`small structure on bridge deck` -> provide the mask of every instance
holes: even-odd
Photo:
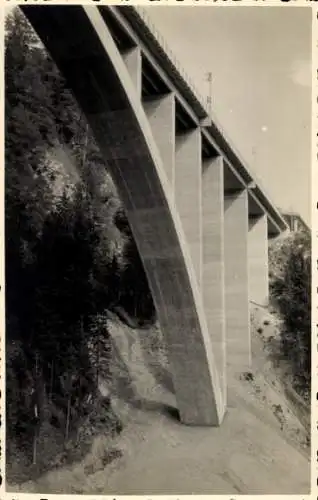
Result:
[[[306,232],[310,232],[310,228],[309,227],[300,215],[299,213],[290,211],[291,212],[283,212],[282,214],[288,225],[291,232],[297,232],[301,231]]]

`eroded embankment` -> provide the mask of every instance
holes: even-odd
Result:
[[[164,346],[159,329],[134,329],[121,322],[116,314],[110,313],[109,328],[114,346],[111,371],[112,381],[100,380],[101,391],[112,391],[112,406],[122,421],[123,431],[114,440],[101,435],[96,438],[90,453],[79,463],[48,472],[35,482],[24,483],[19,489],[26,492],[129,494],[229,494],[233,493],[252,494],[305,494],[309,492],[310,478],[309,434],[306,419],[301,422],[297,413],[297,404],[287,398],[285,387],[281,381],[279,371],[272,359],[269,339],[277,339],[277,319],[263,309],[252,307],[252,336],[253,366],[251,372],[230,377],[228,381],[228,410],[221,428],[193,428],[179,424],[172,382]]]

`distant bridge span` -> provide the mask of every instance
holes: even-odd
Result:
[[[62,72],[84,112],[123,201],[151,288],[161,328],[166,340],[181,421],[193,425],[220,425],[226,409],[227,375],[230,371],[242,371],[250,368],[250,353],[249,300],[266,301],[268,294],[268,237],[274,237],[287,229],[287,225],[208,112],[185,77],[179,71],[154,33],[148,28],[137,8],[112,6],[22,6],[22,9]]]

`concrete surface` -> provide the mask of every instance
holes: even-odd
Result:
[[[174,187],[176,208],[179,214],[189,248],[193,264],[196,274],[198,286],[201,288],[202,274],[202,202],[201,185],[202,181],[201,162],[201,133],[199,127],[193,130],[178,134],[176,138],[175,177],[175,183]]]
[[[167,176],[171,190],[171,197],[174,198],[175,172],[175,95],[172,93],[164,96],[156,96],[143,101],[143,105],[155,140],[161,156],[163,166]]]
[[[268,228],[266,215],[260,217],[249,219],[248,250],[249,280],[249,298],[254,301],[262,305],[266,305],[269,297],[269,280],[268,257]]]
[[[209,331],[212,340],[216,363],[221,382],[223,401],[224,406],[226,406],[227,381],[226,380],[226,342],[225,319],[225,273],[224,250],[224,172],[223,159],[219,157],[211,159],[208,159],[203,162],[202,174],[202,205],[203,227],[203,270],[202,285],[204,305]]]
[[[225,278],[225,299],[226,321],[227,363],[228,370],[243,371],[249,369],[251,362],[250,333],[249,300],[248,267],[248,204],[247,191],[245,190],[235,193],[225,194],[224,203]]]

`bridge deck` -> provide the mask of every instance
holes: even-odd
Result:
[[[151,23],[143,8],[128,6],[123,7],[114,6],[110,7],[98,7],[102,10],[107,9],[113,13],[119,20],[123,19],[128,22],[134,33],[142,44],[153,56],[155,60],[168,76],[170,81],[187,103],[196,116],[199,122],[207,121],[208,125],[204,127],[204,135],[210,142],[222,155],[240,178],[246,187],[253,185],[250,195],[269,217],[273,237],[288,228],[286,222],[255,175],[248,166],[246,162],[226,134],[214,114],[208,111],[203,98],[196,89],[191,80],[169,49],[164,40]]]

